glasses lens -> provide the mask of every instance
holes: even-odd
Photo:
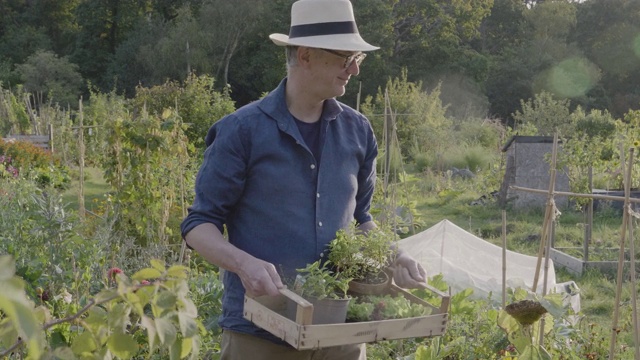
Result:
[[[366,54],[364,53],[359,53],[361,54],[356,54],[349,56],[346,60],[345,64],[345,68],[349,68],[353,63],[355,61],[358,66],[360,65],[366,56]]]

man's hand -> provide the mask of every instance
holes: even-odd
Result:
[[[402,288],[412,289],[413,288],[424,288],[426,284],[427,278],[426,271],[415,259],[405,252],[399,249],[395,262],[393,264],[393,277],[396,285]]]
[[[237,272],[246,291],[249,296],[254,297],[265,295],[275,296],[279,294],[279,289],[283,288],[284,286],[279,275],[276,270],[274,265],[265,261],[249,256],[247,261],[244,262]]]

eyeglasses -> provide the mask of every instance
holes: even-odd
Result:
[[[365,58],[367,55],[364,53],[353,54],[349,55],[345,55],[336,51],[328,49],[323,49],[321,48],[320,50],[327,52],[345,59],[344,66],[344,68],[348,68],[352,65],[354,61],[359,66]]]

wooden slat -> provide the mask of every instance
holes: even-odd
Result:
[[[245,296],[244,311],[244,318],[251,321],[256,325],[268,331],[274,335],[290,344],[295,348],[299,348],[300,325],[290,320],[282,315],[275,312],[266,307],[254,299]]]
[[[430,308],[434,314],[419,317],[363,322],[320,325],[304,325],[300,323],[311,324],[313,306],[307,301],[291,291],[284,289],[279,296],[269,297],[251,298],[245,295],[244,318],[249,320],[298,349],[312,349],[322,347],[371,342],[394,339],[424,337],[441,335],[445,332],[448,319],[449,296],[439,291],[433,291],[443,298],[439,308],[430,304],[395,285],[390,285],[389,293],[396,295],[400,294],[412,302],[421,304]],[[284,315],[291,304],[295,304],[297,308],[295,321]]]
[[[441,335],[446,331],[447,314],[439,314],[427,316],[402,319],[395,319],[376,321],[338,324],[324,325],[310,325],[301,327],[299,349],[309,349],[350,344],[367,343],[394,339],[428,337]]]

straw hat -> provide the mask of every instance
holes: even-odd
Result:
[[[380,49],[364,41],[358,31],[354,16],[352,5],[349,0],[298,0],[291,7],[291,23],[290,30],[288,35],[276,33],[269,35],[270,39],[278,46],[301,46],[349,51],[370,51]]]

